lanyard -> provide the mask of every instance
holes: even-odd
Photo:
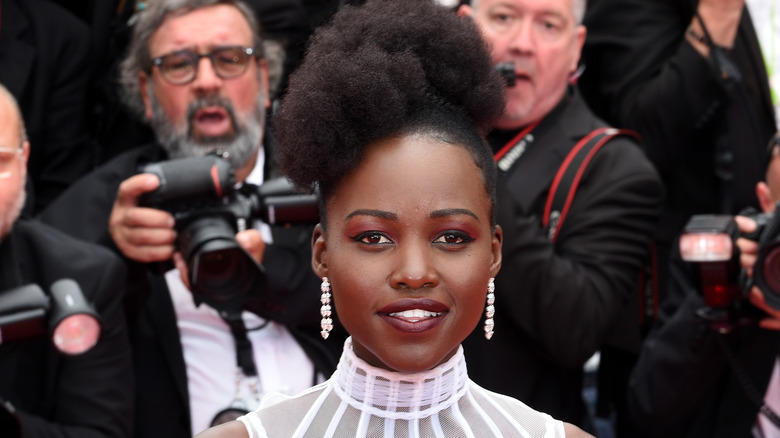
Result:
[[[521,131],[511,140],[498,151],[494,154],[494,159],[500,171],[505,173],[509,171],[517,160],[521,157],[527,148],[534,140],[532,132],[538,125],[541,121],[536,121],[525,128]]]
[[[236,395],[230,409],[237,409],[252,410],[257,406],[248,406],[241,395],[241,381],[246,378],[254,399],[254,405],[258,404],[262,395],[259,390],[259,379],[255,362],[253,356],[252,344],[247,335],[247,329],[241,315],[241,310],[225,312],[221,314],[224,321],[230,326],[231,332],[234,338],[236,349],[237,368],[236,379]],[[271,320],[267,320],[260,328],[268,324]]]

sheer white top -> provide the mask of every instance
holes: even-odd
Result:
[[[404,374],[373,367],[353,354],[351,338],[346,341],[338,367],[330,379],[293,397],[271,394],[265,397],[259,409],[238,419],[247,427],[250,438],[307,437],[406,437],[410,438],[431,437],[453,438],[460,437],[565,437],[563,423],[546,414],[534,410],[516,399],[491,392],[479,386],[468,378],[462,346],[449,361],[429,371],[411,374]]]

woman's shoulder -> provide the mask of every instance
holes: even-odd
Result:
[[[212,427],[196,435],[195,438],[250,438],[249,434],[244,424],[237,420],[236,420],[214,427]]]
[[[269,394],[264,397],[258,409],[245,415],[241,419],[249,430],[251,437],[278,436],[293,436],[295,431],[302,422],[316,411],[321,403],[321,397],[327,397],[332,394],[328,381],[310,388],[294,396],[290,396],[276,393]]]
[[[568,423],[563,423],[564,427],[565,437],[568,438],[594,438],[593,435],[589,434],[578,427],[572,424]]]
[[[560,421],[545,413],[535,410],[518,399],[485,389],[471,381],[471,390],[477,403],[481,405],[487,412],[495,413],[498,417],[505,417],[513,419],[511,427],[542,432],[544,436],[550,436],[572,438],[592,436],[573,425]]]

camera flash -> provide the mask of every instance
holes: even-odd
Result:
[[[725,233],[687,233],[680,236],[679,246],[682,259],[689,262],[707,262],[726,261],[730,260],[733,254],[732,240],[731,236]]]

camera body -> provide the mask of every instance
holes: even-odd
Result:
[[[754,308],[745,305],[749,291],[754,284],[762,291],[768,305],[780,311],[780,234],[780,225],[774,213],[761,213],[757,214],[742,214],[756,221],[757,227],[755,233],[741,234],[732,215],[695,215],[687,223],[679,242],[682,259],[692,263],[694,279],[704,297],[707,308],[700,314],[725,324],[744,318],[750,319]],[[736,241],[741,237],[757,241],[759,249],[756,261],[753,267],[753,277],[749,278],[741,267],[739,260],[740,254]]]
[[[138,204],[168,211],[175,217],[177,235],[177,248],[183,255],[189,271],[190,286],[196,306],[203,302],[220,311],[231,312],[249,310],[263,317],[276,320],[283,319],[273,302],[264,268],[235,241],[235,233],[252,227],[254,220],[261,220],[271,225],[317,224],[319,217],[316,195],[295,193],[286,178],[271,180],[261,185],[244,184],[237,189],[234,170],[227,161],[215,156],[205,156],[172,160],[146,165],[142,171],[156,175],[161,182],[157,189],[141,196]]]

